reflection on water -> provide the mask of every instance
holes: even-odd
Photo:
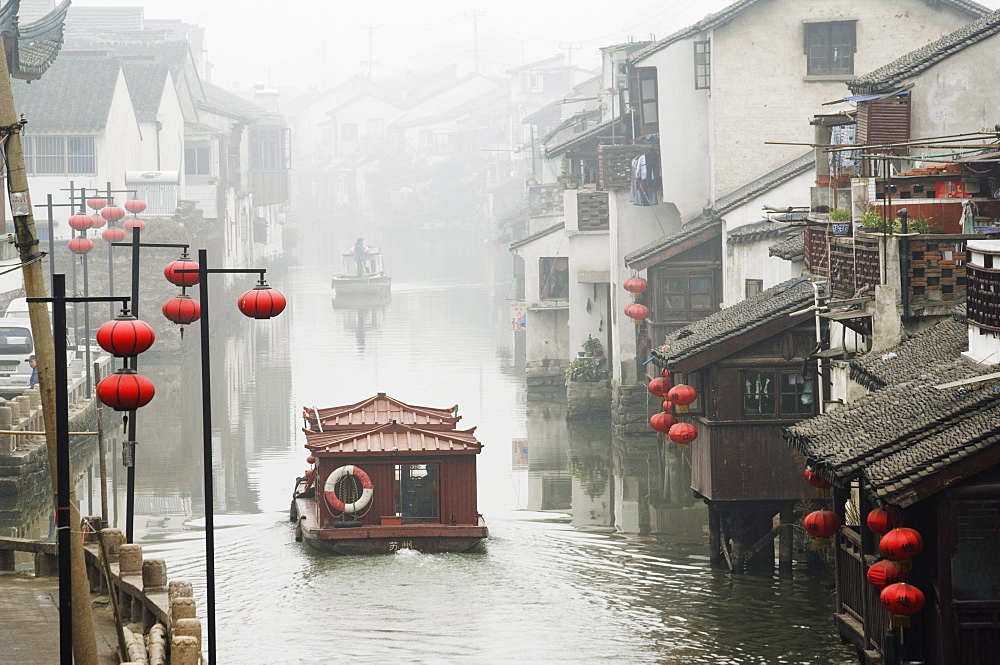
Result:
[[[831,629],[832,581],[799,569],[795,581],[730,576],[708,567],[704,507],[691,496],[687,459],[652,442],[615,442],[607,422],[566,423],[564,402],[526,402],[523,379],[515,366],[507,300],[510,256],[489,245],[469,246],[394,237],[380,242],[394,277],[391,303],[331,303],[329,255],[346,240],[304,244],[282,278],[270,280],[289,297],[287,315],[266,323],[227,320],[213,344],[217,607],[220,662],[272,665],[347,659],[357,662],[788,663],[852,663]],[[477,553],[426,555],[408,551],[381,557],[336,557],[318,553],[294,540],[288,509],[293,481],[305,468],[300,408],[355,402],[381,391],[415,405],[458,406],[462,427],[473,427],[485,445],[479,461],[479,503],[492,535]],[[138,454],[137,491],[143,511],[136,526],[147,556],[164,556],[172,579],[191,579],[202,602],[205,595],[201,479],[200,395],[181,376],[197,376],[197,353],[182,358],[183,372],[166,360],[146,365],[157,384],[157,398],[139,421],[143,440]],[[664,532],[660,538],[615,533],[615,527],[635,533]]]

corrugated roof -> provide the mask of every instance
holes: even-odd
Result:
[[[362,456],[378,456],[405,455],[414,453],[439,455],[446,454],[478,454],[483,446],[474,435],[475,428],[467,430],[440,430],[421,428],[392,422],[369,429],[359,430],[344,430],[333,432],[306,432],[306,447],[315,455],[342,454]]]
[[[388,396],[383,392],[354,404],[318,409],[318,416],[321,424],[317,425],[317,411],[307,410],[307,419],[309,430],[328,432],[332,430],[357,430],[395,422],[427,429],[453,429],[461,418],[455,415],[453,409],[436,408],[410,405]]]
[[[11,81],[18,112],[24,114],[28,121],[26,133],[97,133],[105,128],[121,66],[117,58],[100,55],[77,54],[66,50],[48,70],[44,77],[30,83]]]
[[[900,85],[904,80],[928,69],[945,59],[1000,32],[1000,10],[992,12],[944,37],[915,50],[847,84],[853,92],[859,94],[871,94],[888,92]]]

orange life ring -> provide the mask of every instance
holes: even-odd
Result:
[[[352,465],[345,465],[334,470],[328,477],[326,481],[324,494],[328,503],[333,510],[349,514],[353,514],[366,507],[369,503],[373,495],[373,485],[367,473],[359,467]],[[362,484],[362,495],[355,501],[346,505],[336,494],[336,484],[342,479],[353,474]]]

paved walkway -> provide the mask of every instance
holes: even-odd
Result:
[[[59,591],[57,578],[36,578],[27,574],[0,573],[0,665],[59,665],[59,622],[58,601]],[[119,662],[116,655],[117,643],[110,608],[99,600],[94,607],[94,617],[98,640],[98,651],[102,665],[115,665]]]

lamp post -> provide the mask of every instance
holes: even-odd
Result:
[[[70,485],[71,481],[69,443],[68,375],[66,354],[55,353],[55,386],[57,485],[56,508],[59,580],[60,652],[60,665],[73,665],[72,608],[71,584],[72,580],[70,552],[71,543],[70,504]],[[64,339],[66,335],[66,302],[116,301],[127,303],[129,298],[66,298],[64,274],[53,274],[52,298],[27,298],[28,303],[53,303],[53,334]]]
[[[177,269],[176,274],[198,274],[201,315],[200,320],[201,350],[202,409],[206,535],[206,577],[208,665],[216,665],[215,593],[214,586],[215,571],[214,556],[214,495],[213,484],[210,351],[208,274],[260,274],[260,279],[256,289],[246,292],[237,305],[244,314],[253,318],[270,318],[279,314],[284,309],[285,299],[281,294],[267,286],[264,280],[265,269],[208,268],[206,249],[199,249],[197,269]],[[259,298],[249,298],[252,292],[266,290],[271,292],[266,302],[258,304]]]

